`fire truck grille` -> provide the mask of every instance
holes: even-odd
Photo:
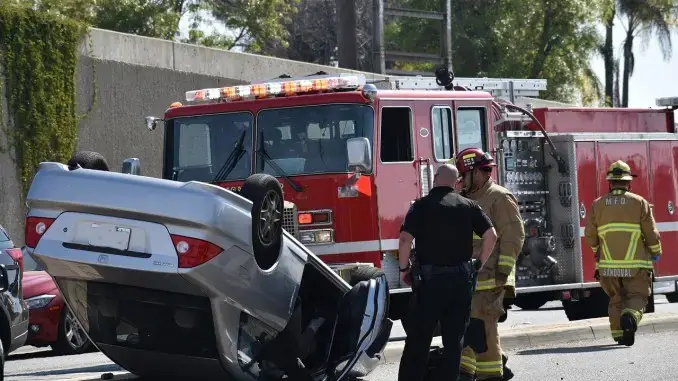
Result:
[[[297,207],[293,204],[286,202],[283,212],[283,228],[295,237],[298,237]]]

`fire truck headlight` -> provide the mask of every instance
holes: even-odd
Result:
[[[316,242],[319,243],[327,243],[332,242],[332,231],[328,229],[326,230],[322,230],[316,231]]]
[[[333,242],[333,229],[319,229],[317,230],[308,230],[299,232],[299,241],[305,245],[320,244],[327,244]]]
[[[338,187],[338,198],[351,198],[358,197],[359,193],[358,191],[358,187],[355,185],[352,185],[348,186]]]

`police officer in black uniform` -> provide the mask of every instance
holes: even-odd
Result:
[[[401,228],[399,243],[399,258],[402,281],[411,285],[410,255],[413,239],[416,239],[416,258],[420,268],[421,284],[415,285],[409,307],[407,336],[399,371],[398,381],[422,381],[426,372],[429,350],[435,328],[440,321],[444,351],[443,360],[433,375],[435,380],[456,380],[459,376],[462,347],[465,332],[469,322],[471,301],[474,285],[474,270],[472,260],[473,232],[484,239],[478,260],[484,265],[490,255],[497,237],[491,221],[476,203],[454,192],[458,177],[458,170],[454,165],[446,164],[439,167],[434,178],[434,186],[428,195],[414,202],[407,214]]]

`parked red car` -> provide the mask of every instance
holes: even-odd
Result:
[[[64,355],[84,353],[94,347],[66,305],[62,296],[50,275],[41,269],[23,247],[25,271],[23,277],[23,296],[29,308],[29,326],[26,344],[38,347],[51,346],[56,354]]]

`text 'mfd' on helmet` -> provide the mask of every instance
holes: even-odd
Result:
[[[453,159],[453,162],[462,175],[472,171],[476,168],[489,168],[497,166],[491,154],[478,148],[466,148],[458,153]]]
[[[607,173],[606,180],[611,181],[632,181],[636,175],[632,174],[630,166],[625,162],[621,160],[617,160],[617,161],[611,164],[609,168]]]

